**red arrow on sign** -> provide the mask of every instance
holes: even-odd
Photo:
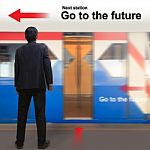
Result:
[[[121,90],[125,92],[130,91],[138,91],[145,90],[145,87],[139,87],[133,86],[123,85],[125,86],[121,86]]]
[[[48,18],[49,16],[49,14],[47,13],[22,13],[20,9],[18,9],[18,10],[10,14],[9,16],[19,22],[20,22],[20,19],[23,18]]]

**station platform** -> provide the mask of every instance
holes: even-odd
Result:
[[[150,125],[148,124],[47,124],[47,140],[48,138],[51,142],[51,146],[46,149],[53,150],[140,150],[144,149],[145,150],[149,150],[150,148]],[[0,149],[3,150],[14,150],[16,149],[14,145],[16,133],[16,124],[0,124]],[[26,139],[24,145],[24,150],[36,150],[37,148],[37,141],[36,128],[35,124],[29,124],[27,125],[26,134]],[[75,132],[77,128],[83,129],[82,130],[82,135],[80,132],[80,140],[75,140],[76,134]]]

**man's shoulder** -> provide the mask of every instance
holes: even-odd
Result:
[[[19,47],[16,49],[16,53],[17,53],[23,49],[25,49],[23,48],[27,45],[25,44],[23,44],[23,45]]]
[[[34,44],[35,48],[35,49],[39,49],[43,50],[48,49],[47,45],[43,43],[36,43]],[[27,44],[25,44],[20,47],[16,49],[16,53],[21,53],[19,52],[26,50],[24,49],[29,49],[31,45],[30,46],[27,42]],[[32,46],[33,46],[33,45],[32,44]]]
[[[37,43],[40,47],[44,49],[47,48],[48,48],[46,44],[42,43]]]

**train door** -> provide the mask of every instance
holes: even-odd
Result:
[[[128,94],[133,101],[132,100],[129,104],[129,116],[130,118],[143,119],[150,119],[150,98],[149,100],[150,94],[150,69],[149,70],[150,62],[149,64],[150,56],[150,48],[149,43],[150,39],[149,37],[149,33],[132,33],[132,32],[128,34],[129,41],[128,46],[129,58],[129,66],[128,85],[134,89],[130,90],[129,90]],[[135,104],[136,108],[133,107]]]
[[[146,80],[145,78],[146,82],[145,80],[146,86],[145,84],[146,90],[146,94],[147,92],[146,97],[147,102],[146,100],[147,104],[146,105],[146,112],[145,119],[150,119],[150,32],[148,33],[146,33],[146,38],[145,42],[146,40],[145,49],[145,56],[146,54],[145,59],[145,74]]]
[[[113,121],[117,121],[124,118],[124,119],[128,117],[128,94],[121,89],[126,85],[128,81],[127,76],[128,72],[127,71],[127,49],[127,33],[107,32],[108,33],[100,32],[95,32],[94,35],[94,89],[94,110],[95,118],[101,120],[109,122],[110,120]]]
[[[64,118],[67,119],[83,119],[92,118],[92,109],[93,89],[93,69],[92,65],[93,59],[92,38],[92,34],[90,33],[64,33]]]

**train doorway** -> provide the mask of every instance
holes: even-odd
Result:
[[[68,32],[70,33],[64,33],[64,119],[92,119],[92,112],[93,92],[93,47],[92,42],[93,40],[92,33],[72,33]]]

